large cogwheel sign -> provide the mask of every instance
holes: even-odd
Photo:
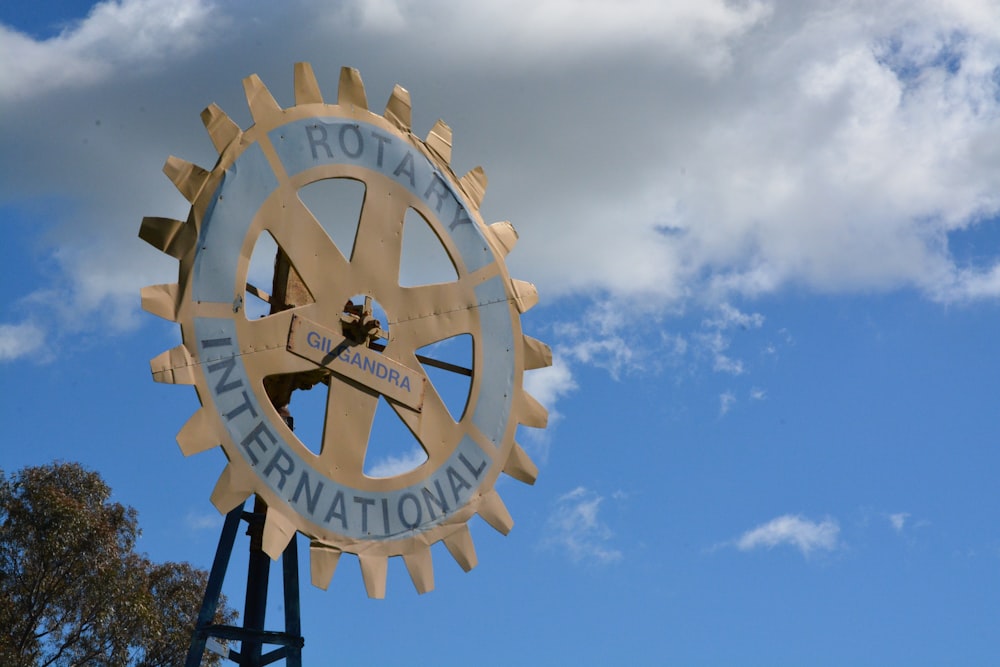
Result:
[[[419,593],[434,588],[430,546],[440,540],[464,570],[477,564],[467,523],[475,513],[505,535],[514,523],[494,487],[501,471],[530,485],[538,470],[515,440],[517,426],[545,427],[547,411],[522,388],[523,371],[551,365],[549,347],[521,333],[520,316],[538,301],[533,285],[510,278],[503,260],[518,238],[509,222],[484,225],[479,212],[487,181],[480,167],[457,179],[450,166],[451,130],[439,120],[424,141],[411,134],[409,93],[396,85],[383,115],[370,112],[358,71],[342,69],[336,105],[325,103],[309,64],[295,66],[295,106],[282,109],[256,75],[246,78],[244,88],[254,123],[245,131],[213,104],[201,116],[220,157],[212,171],[170,156],[163,170],[192,205],[187,221],[145,217],[138,236],[180,261],[179,282],[142,289],[143,309],[180,324],[183,343],[151,360],[152,377],[159,382],[194,385],[202,405],[176,436],[185,456],[221,446],[228,462],[210,498],[221,513],[229,512],[255,493],[267,504],[263,549],[276,559],[298,531],[310,537],[312,583],[326,589],[342,552],[357,554],[369,597],[384,597],[388,558],[401,555]],[[299,195],[303,187],[327,179],[347,179],[365,186],[353,247],[339,248]],[[382,401],[426,455],[425,463],[401,473],[377,478],[364,472],[375,408]],[[404,220],[414,210],[431,229],[457,279],[416,286],[400,286]],[[327,391],[321,446],[314,452],[292,430],[286,411],[290,392],[315,386]],[[270,294],[247,281],[251,254],[264,233],[272,236],[289,279],[271,287],[286,294]],[[462,414],[453,416],[426,368],[434,365],[469,376],[468,394]],[[472,337],[470,368],[459,368],[420,354],[422,347],[460,335]],[[247,315],[249,294],[272,303],[269,315]]]

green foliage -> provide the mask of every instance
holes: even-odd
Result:
[[[59,463],[23,469],[9,478],[0,470],[0,666],[33,667],[84,665],[99,667],[167,667],[184,663],[208,574],[185,563],[156,564],[133,550],[139,533],[136,510],[110,500],[111,490],[98,474],[73,463]],[[216,622],[231,623],[236,613],[222,602]]]

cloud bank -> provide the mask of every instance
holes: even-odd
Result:
[[[367,83],[372,107],[378,109],[396,81],[412,91],[416,131],[424,134],[439,115],[453,125],[457,173],[482,163],[491,180],[483,210],[489,221],[511,219],[523,238],[510,258],[514,275],[537,283],[544,298],[581,297],[595,303],[628,300],[666,316],[694,304],[709,308],[794,287],[825,292],[913,289],[942,302],[995,298],[1000,292],[998,258],[960,252],[955,237],[995,226],[1000,197],[1000,15],[987,0],[796,3],[789,0],[726,2],[718,0],[603,2],[346,2],[337,6],[301,0],[281,4],[198,0],[124,0],[98,3],[87,18],[42,42],[0,25],[0,59],[12,65],[0,73],[0,211],[24,211],[41,199],[59,201],[59,211],[19,232],[43,237],[57,271],[19,306],[29,310],[22,322],[4,314],[7,327],[26,326],[29,317],[52,336],[103,311],[118,331],[135,327],[139,286],[174,280],[174,265],[134,238],[142,215],[185,217],[187,207],[158,170],[169,153],[210,167],[216,157],[197,117],[214,100],[245,128],[250,121],[238,82],[256,71],[283,104],[291,104],[292,62],[311,60],[328,99],[334,98],[339,65],[358,66]],[[720,370],[737,374],[741,367],[721,355]],[[599,350],[577,347],[576,359],[597,358]]]

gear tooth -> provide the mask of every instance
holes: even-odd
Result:
[[[484,198],[488,182],[487,176],[481,166],[477,166],[464,175],[460,180],[460,184],[462,188],[472,201],[475,207],[479,208]]]
[[[198,195],[209,177],[210,172],[194,164],[171,155],[164,164],[163,171],[189,203],[194,203]]]
[[[524,359],[524,370],[532,370],[551,366],[553,362],[553,358],[551,348],[543,342],[530,336],[524,335],[522,339],[523,343]]]
[[[183,454],[189,456],[205,451],[219,445],[213,426],[212,418],[207,408],[202,407],[193,414],[177,434],[176,439]]]
[[[283,553],[296,534],[296,529],[292,521],[287,518],[284,514],[273,506],[269,506],[266,513],[262,539],[262,550],[269,555],[272,560],[277,560]]]
[[[226,147],[241,136],[242,130],[217,104],[213,103],[202,111],[201,118],[217,152],[221,154]]]
[[[431,552],[430,547],[423,547],[412,553],[403,555],[404,562],[413,583],[418,593],[423,594],[434,590],[434,576]]]
[[[141,289],[141,305],[143,310],[167,320],[176,322],[180,299],[180,291],[177,283],[146,286]]]
[[[310,545],[310,562],[311,580],[313,585],[323,590],[327,590],[331,581],[342,552],[333,546],[317,541],[312,541]]]
[[[404,88],[397,84],[394,88],[388,101],[385,110],[384,117],[405,133],[409,133],[411,129],[411,124],[412,106],[409,92]]]
[[[156,217],[143,217],[138,236],[155,248],[177,259],[181,258],[194,247],[197,239],[194,227],[178,220]]]
[[[256,73],[243,79],[243,86],[249,109],[255,123],[260,123],[271,116],[281,113],[282,109],[266,86]]]
[[[388,557],[383,555],[377,555],[365,553],[358,554],[365,587],[369,598],[378,599],[384,599],[386,590],[386,581],[388,565]]]
[[[366,93],[360,73],[357,69],[349,67],[342,67],[340,74],[338,90],[338,100],[337,105],[345,107],[352,106],[367,111],[368,107]]]
[[[503,256],[509,254],[516,244],[519,237],[517,231],[509,221],[502,221],[491,224],[488,229],[493,239],[498,247],[501,251]]]
[[[439,119],[429,132],[425,141],[426,145],[446,164],[450,164],[452,151],[452,133],[451,129],[443,120]]]
[[[510,283],[514,296],[514,300],[519,312],[523,314],[538,304],[539,298],[537,290],[533,284],[529,282],[516,279],[511,279]]]
[[[478,562],[474,544],[467,524],[463,524],[444,539],[445,545],[449,552],[462,569],[467,572],[476,566]]]
[[[477,514],[496,530],[502,534],[507,535],[513,527],[514,523],[510,514],[499,495],[494,489],[492,489],[482,496],[477,507]]]
[[[195,385],[194,369],[194,363],[186,346],[182,344],[162,353],[150,361],[150,367],[154,380],[161,383]]]
[[[253,492],[252,481],[244,474],[239,473],[233,465],[227,465],[221,474],[211,494],[210,500],[220,513],[226,514],[244,502]]]
[[[540,403],[529,392],[523,391],[519,395],[519,402],[517,408],[517,419],[520,424],[531,427],[538,428],[545,428],[548,421],[548,410]]]
[[[315,103],[323,103],[323,98],[311,64],[307,62],[299,62],[294,64],[294,89],[296,105],[301,105]]]
[[[533,485],[537,479],[538,471],[537,465],[533,462],[524,450],[519,444],[514,443],[511,453],[504,466],[503,472],[516,479],[526,484]]]

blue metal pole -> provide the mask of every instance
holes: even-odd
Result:
[[[249,631],[241,643],[241,659],[240,663],[242,667],[261,667],[262,649],[263,645],[260,634],[264,630],[270,567],[270,559],[262,548],[264,522],[267,508],[263,500],[256,496],[253,515],[248,518],[248,534],[250,538],[250,549],[243,621],[244,630]]]
[[[285,623],[285,633],[292,637],[301,637],[300,598],[297,542],[299,537],[295,534],[282,556]],[[300,646],[288,646],[285,661],[286,667],[302,667],[301,650]]]
[[[186,660],[185,667],[200,667],[208,636],[206,629],[212,622],[216,613],[223,583],[232,552],[243,511],[243,503],[227,514],[220,537],[196,626]]]

